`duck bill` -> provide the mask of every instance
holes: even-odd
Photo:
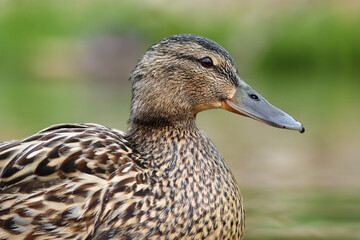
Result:
[[[289,115],[283,111],[277,108],[272,105],[267,101],[259,94],[255,91],[248,85],[242,81],[240,81],[240,86],[238,87],[234,96],[232,99],[224,100],[221,107],[227,110],[259,121],[274,127],[287,129],[296,130],[302,133],[305,131],[303,125],[295,120]]]

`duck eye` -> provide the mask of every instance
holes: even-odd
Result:
[[[208,68],[212,67],[213,66],[213,62],[211,58],[209,57],[205,57],[201,59],[200,62],[203,67]]]

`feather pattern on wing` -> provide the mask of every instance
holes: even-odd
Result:
[[[9,192],[30,192],[37,188],[50,186],[54,181],[58,182],[65,178],[74,177],[81,173],[85,173],[90,174],[105,180],[108,176],[125,163],[131,161],[133,153],[128,142],[124,138],[123,132],[95,124],[61,124],[55,125],[43,130],[32,136],[18,141],[14,141],[0,145],[0,188]]]

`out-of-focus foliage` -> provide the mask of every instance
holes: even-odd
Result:
[[[261,55],[261,60],[260,69],[265,70],[271,74],[297,74],[302,73],[304,76],[315,73],[339,76],[353,77],[353,83],[359,84],[359,81],[355,81],[355,77],[360,77],[360,70],[356,62],[360,59],[360,50],[359,46],[360,32],[359,26],[360,22],[360,16],[355,14],[350,16],[340,12],[316,9],[303,11],[288,17],[286,22],[275,28],[267,46]]]
[[[199,114],[198,123],[215,143],[223,154],[243,190],[248,211],[247,239],[359,239],[360,210],[359,206],[360,138],[360,5],[357,0],[333,1],[281,1],[238,1],[234,0],[216,1],[168,1],[164,0],[142,1],[75,1],[65,0],[11,1],[0,1],[0,142],[25,137],[52,124],[64,122],[93,122],[126,130],[131,96],[128,78],[137,61],[150,45],[169,35],[181,33],[191,33],[211,38],[226,48],[234,58],[242,78],[275,105],[289,113],[305,125],[306,133],[302,135],[292,132],[275,129],[224,111],[210,111]]]

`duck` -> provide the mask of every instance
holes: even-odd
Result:
[[[56,124],[27,138],[0,143],[0,239],[75,239],[79,240],[102,239],[243,239],[245,224],[245,210],[239,187],[229,167],[215,146],[202,130],[198,128],[195,121],[198,113],[211,109],[222,109],[251,118],[275,127],[305,132],[303,125],[281,110],[273,106],[241,79],[233,59],[223,47],[211,40],[197,35],[179,34],[164,38],[150,47],[140,60],[131,74],[132,92],[131,114],[126,132],[92,123],[82,124]]]

